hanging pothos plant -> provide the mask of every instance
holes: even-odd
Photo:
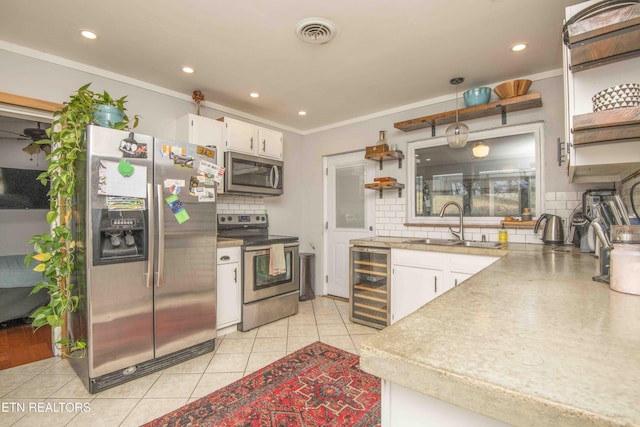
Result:
[[[52,328],[61,327],[62,334],[55,344],[65,356],[85,357],[86,340],[67,338],[65,325],[66,313],[76,311],[80,302],[78,296],[73,294],[72,276],[75,266],[75,246],[83,243],[74,241],[71,226],[75,207],[73,202],[76,184],[82,177],[76,176],[76,165],[78,161],[85,161],[86,145],[86,127],[93,121],[93,113],[97,105],[111,105],[125,112],[126,96],[114,100],[107,92],[97,93],[89,90],[90,83],[83,86],[66,102],[61,110],[54,113],[54,120],[47,133],[50,139],[37,142],[42,145],[51,144],[52,152],[46,157],[50,162],[47,169],[36,178],[44,185],[50,183],[49,197],[50,201],[50,209],[46,215],[46,220],[51,226],[51,232],[32,236],[28,243],[33,245],[34,252],[25,256],[25,265],[30,266],[33,260],[39,261],[34,270],[43,273],[43,281],[37,284],[31,293],[46,289],[50,297],[49,303],[30,314],[33,319],[32,326],[36,329],[49,324]],[[134,117],[131,126],[125,113],[122,122],[113,123],[112,127],[116,129],[136,128],[139,116]]]

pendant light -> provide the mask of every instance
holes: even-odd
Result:
[[[490,149],[490,147],[483,141],[479,141],[473,146],[472,150],[472,154],[474,158],[483,158],[488,156]]]
[[[448,144],[451,148],[461,148],[465,147],[469,136],[469,127],[463,123],[459,123],[458,118],[458,92],[457,88],[465,79],[461,77],[457,77],[450,80],[450,83],[456,86],[456,122],[447,128],[445,133]]]

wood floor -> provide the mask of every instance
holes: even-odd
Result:
[[[0,370],[29,363],[51,357],[53,356],[51,340],[51,330],[49,326],[42,327],[35,332],[31,325],[20,321],[13,321],[0,325]]]

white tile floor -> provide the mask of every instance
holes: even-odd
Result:
[[[54,358],[0,371],[0,426],[93,426],[138,426],[208,394],[306,345],[318,340],[353,353],[357,353],[361,340],[378,330],[349,322],[347,303],[319,296],[313,301],[301,302],[298,314],[246,332],[234,332],[216,340],[216,351],[94,395],[89,394],[66,360]]]

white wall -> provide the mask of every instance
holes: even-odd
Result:
[[[389,142],[398,144],[400,149],[406,151],[407,142],[431,138],[430,128],[406,133],[393,128],[393,123],[435,113],[455,109],[455,102],[449,101],[396,113],[303,136],[285,130],[285,196],[260,199],[270,216],[272,233],[299,235],[301,240],[301,252],[316,252],[316,282],[319,283],[322,274],[323,202],[323,156],[361,150],[377,141],[379,130],[387,130]],[[162,93],[145,84],[138,86],[130,80],[126,83],[59,65],[0,50],[0,91],[61,103],[81,85],[92,81],[92,90],[107,90],[113,97],[128,95],[127,113],[142,116],[137,132],[171,139],[175,138],[175,120],[185,114],[195,111],[195,105],[188,95],[181,98]],[[508,124],[519,124],[541,120],[545,122],[544,179],[547,193],[580,193],[589,188],[598,188],[598,185],[568,185],[565,166],[558,166],[556,160],[556,139],[564,136],[562,76],[534,81],[530,90],[541,93],[544,107],[508,114]],[[501,126],[500,114],[492,117],[467,122],[472,132]],[[226,209],[244,209],[235,205],[247,204],[249,209],[262,209],[262,204],[252,199],[239,204],[235,199],[222,198],[220,206]],[[406,183],[406,169],[394,170],[391,164],[383,171]],[[223,116],[223,112],[204,107],[201,111],[202,116],[217,118]],[[443,135],[445,126],[437,128],[437,135]],[[341,108],[338,102],[334,108]]]
[[[60,103],[68,99],[78,88],[87,83],[92,83],[90,89],[97,91],[105,90],[115,97],[127,96],[126,108],[129,115],[140,115],[140,124],[134,131],[141,133],[174,140],[176,136],[176,119],[188,113],[195,113],[196,107],[190,96],[162,92],[147,84],[136,85],[134,81],[123,82],[105,77],[6,51],[0,49],[0,91],[12,94]],[[298,175],[285,171],[284,181],[285,195],[277,198],[234,198],[222,197],[219,201],[219,208],[224,211],[269,210],[272,231],[278,234],[301,235],[301,223],[298,206],[303,189]],[[31,224],[26,223],[15,226],[19,216],[0,211],[0,232],[4,231],[0,245],[4,247],[9,239],[18,242],[33,235],[30,230],[36,228]],[[293,165],[300,162],[302,155],[302,136],[286,130],[278,129],[284,132],[284,156],[287,163]],[[252,122],[244,118],[203,106],[201,110],[201,115],[212,118],[228,116]],[[20,234],[12,234],[12,229],[21,230]],[[271,126],[253,121],[253,122],[267,128]]]
[[[399,149],[405,152],[409,142],[431,138],[431,128],[406,132],[394,128],[393,123],[455,109],[455,101],[450,101],[387,115],[362,122],[304,136],[303,161],[298,164],[288,166],[289,172],[305,176],[306,188],[302,205],[301,215],[304,219],[301,241],[318,249],[317,265],[322,266],[323,258],[320,252],[323,244],[323,202],[322,198],[323,184],[322,157],[357,150],[364,150],[366,146],[376,144],[379,130],[387,130],[389,143],[398,145]],[[565,165],[557,166],[557,137],[564,141],[564,96],[562,75],[532,82],[530,92],[541,92],[543,107],[507,114],[507,125],[544,121],[544,199],[555,202],[558,194],[564,199],[566,193],[574,196],[589,188],[603,188],[607,185],[581,184],[568,184]],[[395,232],[389,232],[385,223],[377,222],[376,227],[380,234],[418,236],[426,231],[404,226],[407,191],[403,192],[402,200],[398,200],[396,191],[387,191],[376,206],[397,204],[401,207],[393,212],[399,213]],[[472,132],[502,126],[500,114],[488,118],[466,121]],[[407,184],[406,166],[399,170],[396,162],[385,162],[384,171],[377,172],[378,176],[394,176],[401,182]],[[576,200],[569,200],[563,204],[551,203],[548,212],[565,216],[575,207]],[[510,241],[537,242],[531,230],[514,232],[510,236]],[[477,229],[473,237],[478,237],[482,234],[496,234],[496,230],[489,231]],[[436,130],[436,136],[442,136],[447,126],[439,126]],[[317,282],[322,276],[320,271],[316,278]]]

